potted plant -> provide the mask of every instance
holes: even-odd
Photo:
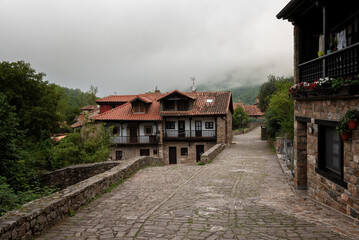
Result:
[[[345,119],[346,118],[348,122],[348,126],[350,130],[353,130],[357,128],[359,116],[359,111],[355,109],[351,110],[348,110],[345,115]]]
[[[349,128],[347,119],[344,117],[342,118],[341,118],[336,128],[336,129],[339,133],[343,141],[348,141],[350,136],[350,130]]]

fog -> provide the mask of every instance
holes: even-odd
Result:
[[[0,61],[12,61],[23,60],[31,63],[32,67],[47,74],[46,80],[70,88],[79,88],[85,91],[92,85],[97,86],[99,90],[98,96],[114,94],[133,94],[146,92],[157,87],[163,92],[175,89],[185,89],[191,86],[190,78],[195,76],[196,84],[208,84],[221,82],[228,87],[259,83],[265,82],[267,75],[290,76],[293,70],[293,54],[292,25],[285,21],[276,19],[276,15],[290,0],[273,0],[269,1],[259,0],[184,0],[178,1],[156,0],[27,0],[0,0]]]

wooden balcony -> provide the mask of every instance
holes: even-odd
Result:
[[[299,75],[299,82],[313,82],[318,79],[327,77],[334,78],[344,77],[342,78],[358,76],[359,72],[359,42],[348,47],[341,50],[330,53],[322,57],[315,59],[309,61],[298,65]]]
[[[216,130],[171,130],[167,129],[163,131],[164,140],[167,141],[216,141],[217,137]]]
[[[132,145],[151,144],[158,144],[158,136],[154,135],[148,135],[144,136],[114,136],[112,140],[113,143],[120,145]]]

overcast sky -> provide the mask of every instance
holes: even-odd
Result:
[[[85,91],[92,85],[99,87],[99,96],[114,94],[131,94],[142,93],[154,89],[156,85],[163,92],[175,89],[185,89],[191,86],[190,77],[195,77],[197,84],[216,82],[238,86],[256,82],[263,83],[268,75],[288,76],[293,74],[293,54],[292,25],[288,22],[276,19],[276,15],[290,0],[69,0],[0,0],[0,61],[12,61],[23,60],[31,63],[32,67],[47,74],[46,80],[70,88],[79,88]]]

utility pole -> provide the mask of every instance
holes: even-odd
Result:
[[[192,77],[190,79],[192,82],[192,91],[193,91],[197,90],[195,88],[195,79],[196,78]]]

